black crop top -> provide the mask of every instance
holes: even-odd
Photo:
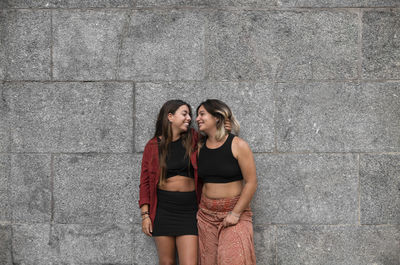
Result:
[[[239,165],[237,159],[233,156],[231,147],[232,145],[232,141],[235,136],[230,133],[227,139],[222,146],[214,149],[208,149],[205,143],[200,150],[199,154],[198,163],[198,174],[200,179],[205,183],[226,183],[244,179]]]
[[[168,153],[166,159],[167,166],[166,179],[177,175],[191,177],[189,178],[194,178],[194,171],[192,166],[190,163],[190,169],[189,171],[189,157],[184,154],[186,154],[186,150],[182,142],[182,137],[178,140],[170,143],[168,149]]]

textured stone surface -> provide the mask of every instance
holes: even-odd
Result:
[[[108,80],[112,79],[133,80],[191,80],[202,79],[204,75],[204,17],[199,13],[180,11],[171,11],[167,12],[159,11],[134,11],[130,12],[122,11],[58,11],[54,19],[54,63],[55,67],[54,74],[56,80]]]
[[[50,45],[51,39],[50,28],[51,16],[50,11],[38,10],[34,11],[24,10],[0,10],[0,35],[1,39],[0,44],[0,79],[5,80],[50,80]]]
[[[53,24],[54,50],[54,78],[57,80],[110,80],[116,78],[116,70],[121,37],[123,33],[124,24],[129,16],[128,12],[119,10],[115,11],[106,10],[102,11],[89,10],[75,11],[58,11],[54,12]]]
[[[400,82],[391,79],[400,79],[399,28],[399,9],[387,6],[400,7],[397,0],[84,0],[0,0],[0,265],[134,265],[159,263],[154,240],[142,233],[138,204],[140,168],[143,148],[153,133],[157,112],[166,100],[179,97],[189,102],[193,109],[206,98],[220,98],[232,108],[242,126],[241,137],[248,141],[255,154],[259,187],[253,201],[255,246],[258,264],[283,265],[400,265],[400,233],[399,162],[400,146]]]
[[[132,249],[133,249],[132,262],[134,264],[158,264],[158,260],[157,251],[153,238],[149,237],[142,232],[141,225],[134,225],[132,229],[133,230],[132,237],[133,237],[132,242],[133,242]]]
[[[45,223],[50,221],[51,193],[50,167],[51,159],[50,155],[36,155],[22,154],[20,155],[12,155],[11,164],[10,189],[11,193],[12,220],[15,222],[38,223]]]
[[[55,249],[52,241],[51,241],[53,230],[49,224],[14,224],[12,227],[13,231],[12,236],[13,260],[13,264],[28,265],[40,265],[57,264],[57,249]]]
[[[0,7],[5,8],[71,8],[112,7],[244,7],[259,8],[274,7],[278,6],[279,7],[395,7],[400,5],[400,3],[396,0],[334,0],[336,1],[328,0],[257,0],[187,0],[108,0],[29,0],[2,0],[0,3]]]
[[[129,83],[10,83],[7,97],[12,113],[12,135],[13,139],[12,148],[13,152],[128,152],[132,150],[132,130],[133,122],[132,97],[133,85]]]
[[[181,6],[188,7],[190,6],[195,7],[254,7],[252,8],[261,7],[270,7],[277,6],[279,0],[136,0],[136,7],[154,7],[152,6],[161,7],[183,7]]]
[[[339,0],[284,0],[216,0],[218,1],[206,0],[170,0],[166,1],[158,0],[136,0],[136,6],[141,7],[151,7],[155,6],[160,7],[186,7],[190,6],[199,7],[249,7],[253,8],[280,7],[352,7],[395,7],[400,5],[399,1],[395,0],[345,0],[347,1]]]
[[[360,174],[361,196],[361,223],[366,224],[400,224],[400,155],[361,155],[360,160]]]
[[[137,193],[137,187],[133,187],[132,178],[132,168],[140,165],[132,165],[132,156],[128,154],[124,155],[94,154],[87,154],[83,155],[57,155],[54,160],[54,168],[55,172],[54,181],[54,218],[56,222],[61,223],[86,224],[126,224],[130,223],[133,213],[138,211],[137,201],[134,201],[133,194]]]
[[[357,74],[357,53],[358,31],[357,24],[358,14],[342,11],[333,12],[329,11],[295,12],[270,11],[226,12],[221,11],[210,13],[209,18],[207,45],[207,78],[214,80],[233,80],[237,79],[252,80],[270,79],[277,80],[310,79],[332,79],[355,78]]]
[[[138,205],[139,199],[139,192],[140,176],[141,170],[142,154],[135,154],[133,155],[132,170],[132,182],[131,182],[133,193],[131,194],[132,198],[132,205],[133,210],[131,213],[132,222],[135,223],[140,223],[141,225],[141,218],[139,204]]]
[[[319,264],[334,265],[363,265],[368,264],[397,265],[400,261],[399,247],[400,243],[400,227],[392,226],[292,226],[282,226],[278,228],[277,242],[278,264],[284,265],[289,264],[304,264],[315,265]]]
[[[364,79],[379,79],[383,78],[392,79],[400,79],[400,14],[399,10],[394,10],[392,11],[372,11],[364,12],[362,20],[363,24],[363,44],[362,42],[363,62],[362,66],[363,74]],[[396,1],[398,5],[400,5],[400,1]]]
[[[204,76],[204,57],[205,19],[201,12],[177,11],[167,10],[165,11],[149,11],[133,12],[127,26],[126,33],[120,47],[121,49],[118,60],[119,64],[118,77],[123,80],[201,80]]]
[[[280,6],[285,7],[395,7],[400,5],[400,2],[397,0],[279,0]]]
[[[307,154],[273,155],[255,155],[258,179],[258,189],[253,200],[254,220],[257,225],[274,223],[281,224],[355,224],[358,219],[358,193],[357,160],[355,155],[329,154]]]
[[[266,83],[237,83],[229,82],[225,83],[207,82],[197,82],[193,83],[140,83],[136,85],[135,106],[136,117],[135,124],[135,149],[139,151],[143,150],[146,143],[153,135],[155,128],[155,124],[156,118],[161,107],[167,100],[179,98],[188,102],[192,107],[193,115],[192,122],[194,125],[196,116],[195,111],[198,105],[207,98],[216,98],[224,101],[232,110],[234,114],[241,124],[241,131],[240,136],[247,141],[254,152],[259,152],[272,151],[274,144],[273,116],[274,110],[272,84]]]
[[[10,116],[10,107],[7,102],[6,95],[6,88],[4,84],[0,84],[0,152],[6,152],[10,151],[11,141],[11,137]]]
[[[59,259],[62,261],[62,264],[132,264],[131,259],[132,246],[131,229],[130,227],[115,225],[57,225],[56,224],[52,242],[53,248],[57,250]]]
[[[10,221],[11,216],[10,199],[9,184],[10,164],[10,156],[5,154],[0,154],[0,221]]]
[[[293,83],[279,84],[275,92],[276,96],[277,113],[276,117],[277,147],[279,151],[311,151],[334,152],[351,151],[355,152],[378,151],[400,151],[400,83],[396,82],[388,83],[309,83],[305,84]]]
[[[9,8],[81,8],[102,7],[132,7],[135,0],[1,0],[0,7]]]
[[[273,226],[269,226],[263,227],[253,226],[254,234],[254,241],[256,254],[256,258],[257,264],[275,264],[276,254],[275,244],[276,238],[276,228]]]
[[[12,265],[12,256],[11,237],[11,226],[9,225],[1,225],[0,223],[0,264],[5,265]]]

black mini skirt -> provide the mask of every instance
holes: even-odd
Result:
[[[193,235],[198,235],[196,215],[198,208],[195,191],[187,192],[174,192],[157,189],[157,207],[152,236],[170,236]]]

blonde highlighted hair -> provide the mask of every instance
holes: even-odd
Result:
[[[216,99],[207,99],[207,100],[199,104],[196,110],[197,115],[199,110],[202,105],[206,110],[207,112],[218,119],[216,126],[217,128],[217,132],[215,136],[217,141],[221,141],[229,132],[225,129],[225,121],[230,121],[231,128],[231,132],[238,137],[240,129],[240,124],[236,119],[228,105],[221,101]]]

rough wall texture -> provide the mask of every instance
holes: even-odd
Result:
[[[220,98],[230,105],[242,124],[242,135],[250,144],[255,154],[260,187],[253,200],[255,240],[258,264],[283,265],[311,264],[342,265],[400,265],[400,0],[72,0],[0,0],[0,213],[0,265],[85,264],[157,264],[156,251],[152,240],[141,233],[140,218],[137,206],[141,152],[152,133],[156,112],[165,100],[175,98],[187,100],[193,107],[206,98]]]

